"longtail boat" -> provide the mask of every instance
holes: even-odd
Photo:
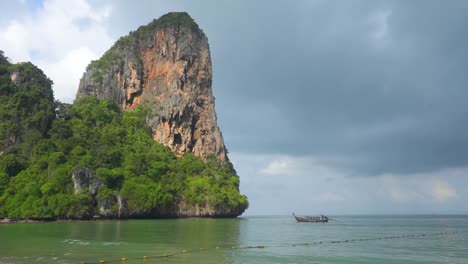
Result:
[[[304,217],[297,216],[293,213],[294,218],[298,221],[296,222],[319,222],[324,223],[329,221],[329,219],[328,217],[323,215],[317,216],[302,216]]]

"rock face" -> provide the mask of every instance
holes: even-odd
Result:
[[[99,211],[99,215],[104,217],[107,218],[126,218],[128,215],[128,207],[126,202],[120,195],[116,194],[117,195],[113,195],[106,197],[102,198],[98,197],[96,198],[97,206]]]
[[[176,205],[177,210],[174,216],[179,217],[188,217],[192,216],[207,217],[218,217],[222,218],[227,217],[236,217],[240,215],[244,212],[245,208],[241,207],[224,206],[218,207],[212,207],[210,204],[206,203],[203,205],[191,205],[187,204],[185,200],[183,200]]]
[[[148,117],[147,124],[152,127],[154,139],[168,147],[178,156],[191,152],[198,156],[203,157],[213,154],[220,160],[227,160],[226,150],[221,132],[217,124],[214,98],[212,94],[212,67],[208,42],[204,33],[187,13],[169,13],[118,40],[115,45],[98,60],[91,63],[80,82],[77,97],[89,95],[94,95],[100,98],[110,99],[121,105],[124,110],[132,109],[138,106],[143,106],[151,110],[152,116]]]
[[[90,194],[94,196],[98,194],[99,189],[105,186],[103,182],[98,179],[97,178],[92,171],[86,168],[76,168],[72,173],[72,177],[74,189],[74,194],[89,192]]]
[[[126,201],[118,194],[111,193],[106,195],[99,195],[100,190],[106,187],[104,183],[101,180],[97,178],[93,171],[87,168],[75,168],[72,173],[72,178],[75,195],[76,194],[84,193],[89,195],[92,201],[97,207],[99,216],[106,218],[124,218],[128,216],[128,211]],[[85,212],[81,215],[73,216],[76,218],[89,218],[93,216],[93,212]]]

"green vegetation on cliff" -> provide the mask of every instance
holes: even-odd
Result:
[[[45,136],[52,123],[55,116],[54,109],[54,100],[52,88],[52,81],[46,77],[42,71],[30,63],[10,64],[1,52],[0,60],[0,153],[16,153],[20,154],[24,157],[29,157],[31,153],[32,148],[39,140]]]
[[[141,26],[134,32],[130,32],[130,36],[136,38],[146,38],[151,34],[157,30],[155,29],[169,26],[185,26],[189,28],[194,32],[200,37],[204,36],[203,31],[199,27],[197,23],[192,19],[188,13],[184,12],[171,12],[164,15],[157,19],[154,19],[152,22],[145,26]]]
[[[229,162],[222,163],[212,156],[204,160],[189,154],[179,158],[152,138],[152,130],[144,123],[149,111],[142,108],[124,112],[113,102],[92,97],[83,97],[71,105],[53,101],[51,82],[41,71],[29,63],[11,65],[1,53],[0,59],[0,99],[3,103],[0,107],[0,197],[0,217],[51,219],[89,218],[100,213],[99,205],[120,196],[125,201],[127,213],[123,217],[154,217],[175,216],[173,212],[178,204],[184,203],[190,206],[208,206],[222,211],[230,208],[240,213],[249,205],[246,197],[238,193],[239,179]],[[89,170],[101,185],[95,195],[88,190],[77,191],[71,174],[80,169]],[[109,205],[108,217],[115,217],[120,209],[116,203]],[[16,81],[9,80],[13,73],[18,73]]]
[[[177,26],[179,27],[184,26],[189,28],[199,37],[204,37],[205,35],[196,22],[192,19],[188,13],[184,12],[170,12],[157,19],[155,19],[147,25],[141,26],[135,31],[131,31],[129,34],[118,39],[115,43],[109,50],[105,52],[101,58],[93,61],[87,66],[87,70],[94,70],[92,78],[96,82],[101,82],[104,74],[106,74],[116,62],[124,61],[125,56],[131,56],[134,63],[138,65],[141,63],[138,58],[135,48],[136,47],[135,43],[146,41],[149,38],[157,31],[157,29],[169,26]]]

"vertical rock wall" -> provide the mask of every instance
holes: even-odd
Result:
[[[153,138],[168,147],[178,156],[191,152],[198,156],[203,157],[213,154],[220,160],[226,160],[226,150],[221,132],[217,124],[214,98],[212,92],[212,67],[208,42],[207,38],[198,26],[187,13],[168,13],[160,18],[120,39],[101,59],[90,64],[80,83],[77,98],[84,95],[95,95],[100,98],[111,99],[121,105],[123,109],[132,109],[140,105],[150,108],[152,114],[146,122],[153,128]]]

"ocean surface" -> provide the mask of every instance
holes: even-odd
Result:
[[[335,221],[328,223],[297,223],[290,215],[281,217],[249,217],[234,219],[190,219],[69,222],[32,223],[0,225],[0,263],[98,263],[103,260],[107,263],[122,263],[122,257],[127,258],[123,263],[248,263],[405,263],[468,263],[468,216],[334,216]]]

